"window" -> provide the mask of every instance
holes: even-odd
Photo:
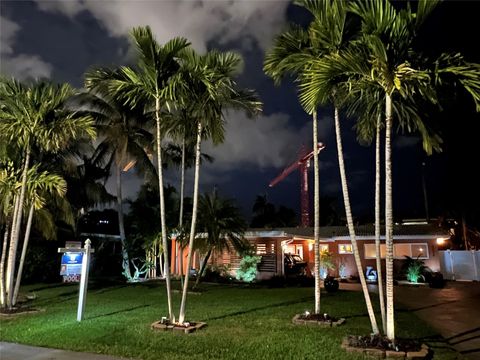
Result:
[[[329,245],[327,244],[320,244],[319,246],[320,252],[329,251]]]
[[[401,244],[394,244],[394,259],[405,259],[405,256],[414,257],[412,258],[429,259],[428,245],[425,243],[405,243]],[[376,257],[375,244],[364,244],[365,258],[368,259],[372,259]],[[386,254],[386,245],[381,243],[381,258],[384,259]]]
[[[365,244],[364,246],[365,254],[365,258],[376,258],[376,251],[375,244]],[[386,248],[385,244],[381,244],[380,247],[381,258],[384,259],[386,256]]]
[[[405,256],[411,256],[411,245],[409,244],[394,244],[394,258],[405,258]]]
[[[338,250],[339,254],[351,254],[353,253],[353,249],[351,244],[339,244],[338,246]]]
[[[256,254],[258,255],[262,255],[266,254],[266,247],[267,247],[265,243],[257,243],[256,246]]]
[[[412,257],[417,258],[425,258],[425,259],[429,258],[428,248],[427,244],[412,244],[411,249],[412,247]]]

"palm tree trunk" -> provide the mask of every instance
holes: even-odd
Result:
[[[376,169],[375,182],[375,236],[376,258],[377,276],[378,286],[383,332],[386,333],[386,323],[385,304],[383,286],[383,281],[381,257],[380,226],[380,154],[380,135],[381,115],[379,115],[377,120],[376,135],[376,164],[375,171]]]
[[[209,249],[204,259],[199,273],[198,274],[195,284],[193,288],[195,288],[199,285],[201,278],[203,275],[207,266],[207,264],[212,252],[212,249]]]
[[[179,221],[179,230],[181,230],[183,223],[184,201],[185,177],[185,158],[186,154],[185,153],[186,149],[185,138],[185,131],[184,133],[182,143],[182,148],[181,171],[180,197]],[[181,287],[183,287],[183,250],[179,242],[177,242],[177,248],[178,270],[180,278]]]
[[[317,113],[315,110],[312,115],[313,125],[313,139],[314,161],[314,236],[315,246],[314,250],[315,266],[315,314],[320,314],[321,291],[320,282],[320,271],[321,263],[320,265],[319,232],[319,171],[318,154],[317,150],[318,144],[318,124]]]
[[[0,261],[0,306],[5,308],[6,304],[5,271],[5,264],[7,248],[10,229],[12,225],[12,215],[8,215],[5,227],[5,231],[3,239],[2,248],[2,253]],[[10,194],[6,201],[7,210],[10,204]],[[14,203],[16,203],[16,195],[14,198]]]
[[[130,269],[130,264],[129,257],[126,246],[126,238],[124,224],[123,208],[122,203],[123,201],[122,196],[121,173],[121,168],[120,164],[117,164],[116,169],[116,174],[117,196],[117,211],[119,227],[120,239],[122,247],[122,267],[124,276],[127,278],[127,281],[132,281],[132,277]]]
[[[18,297],[19,290],[22,277],[23,268],[27,250],[31,231],[33,217],[34,211],[34,207],[33,202],[30,207],[26,228],[21,256],[18,269],[17,274],[13,296],[12,305],[15,306],[17,301]]]
[[[335,126],[337,145],[338,157],[344,202],[344,203],[348,227],[352,245],[353,252],[365,300],[372,328],[372,332],[375,334],[379,334],[379,330],[377,324],[369,292],[367,286],[362,266],[357,243],[350,204],[348,186],[346,178],[345,164],[344,163],[342,142],[338,108],[335,106]]]
[[[7,305],[10,309],[12,307],[13,295],[14,277],[16,261],[16,256],[22,220],[23,210],[23,202],[24,202],[27,184],[27,176],[30,160],[30,148],[27,146],[25,157],[24,166],[22,174],[22,182],[18,202],[18,206],[15,207],[16,214],[14,216],[14,221],[12,225],[12,229],[9,250],[7,266],[6,286],[7,298]]]
[[[179,323],[183,323],[185,318],[185,310],[186,300],[188,288],[189,276],[192,258],[194,241],[196,226],[197,213],[198,201],[198,193],[200,170],[200,158],[202,127],[201,120],[198,124],[196,145],[195,166],[194,188],[192,217],[187,261],[187,271],[185,275],[185,279],[183,287],[181,304],[179,316]]]
[[[386,267],[386,287],[387,337],[393,341],[395,337],[394,316],[394,306],[393,301],[394,297],[393,280],[393,230],[392,179],[391,156],[391,142],[392,120],[392,101],[391,97],[388,93],[386,96],[386,107],[385,111],[386,115],[385,156],[385,219]]]
[[[172,302],[170,276],[168,253],[167,232],[165,212],[164,192],[163,183],[162,153],[161,144],[161,135],[160,112],[160,98],[156,96],[156,106],[155,117],[156,115],[157,154],[158,176],[160,200],[161,233],[162,237],[162,244],[164,251],[165,274],[169,319],[172,321],[174,317],[173,313]]]

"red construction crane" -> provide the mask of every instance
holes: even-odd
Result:
[[[306,151],[304,146],[302,146],[299,157],[296,161],[282,171],[282,173],[270,182],[269,187],[273,187],[284,179],[292,172],[297,169],[299,169],[301,178],[301,223],[302,227],[307,227],[310,225],[309,212],[309,203],[308,180],[308,169],[310,165],[310,160],[314,155],[314,150],[308,153]],[[326,147],[323,143],[318,143],[317,148],[317,154]]]

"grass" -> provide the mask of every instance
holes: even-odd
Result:
[[[341,339],[348,334],[368,334],[370,330],[362,295],[357,292],[340,291],[334,294],[322,294],[322,311],[337,317],[347,317],[347,323],[341,327],[325,329],[316,327],[295,326],[291,322],[293,315],[313,308],[313,288],[281,288],[277,289],[216,285],[203,285],[203,294],[189,296],[187,304],[187,320],[208,322],[208,327],[196,333],[187,335],[168,332],[153,332],[149,325],[167,314],[165,289],[162,283],[150,282],[141,284],[123,285],[91,285],[87,298],[85,320],[80,323],[76,322],[76,310],[78,295],[78,285],[28,286],[23,291],[34,291],[38,296],[31,305],[46,310],[43,312],[0,320],[0,340],[25,344],[114,355],[138,359],[340,359],[363,359],[360,355],[346,353],[340,347]],[[428,327],[413,314],[400,309],[396,316],[398,337],[421,339],[434,347],[435,359],[455,359],[457,354],[452,350]],[[175,313],[179,309],[180,294],[176,293],[174,297]]]

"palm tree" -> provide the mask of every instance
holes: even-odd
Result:
[[[253,115],[261,111],[261,104],[251,90],[238,90],[234,76],[238,71],[241,61],[241,57],[235,53],[229,52],[222,53],[217,51],[211,51],[201,57],[192,50],[186,53],[183,76],[185,76],[184,80],[185,88],[189,90],[188,97],[196,127],[197,127],[195,152],[195,171],[192,215],[187,262],[188,269],[190,269],[195,235],[198,210],[198,191],[200,171],[201,142],[204,137],[211,138],[214,144],[218,144],[224,140],[224,111],[229,108],[234,108],[242,109]],[[188,271],[183,286],[182,298],[179,315],[179,322],[183,324],[185,317],[185,310],[189,276]],[[182,99],[186,99],[186,93]]]
[[[168,100],[172,100],[176,92],[175,88],[177,84],[176,78],[180,65],[178,61],[184,49],[190,45],[185,38],[175,38],[169,41],[162,46],[157,43],[150,27],[136,27],[131,32],[138,58],[138,63],[136,68],[124,66],[116,70],[102,68],[88,72],[88,78],[95,81],[100,86],[104,86],[110,91],[119,96],[128,104],[133,106],[139,103],[146,103],[154,109],[154,115],[156,126],[156,137],[157,163],[161,226],[162,230],[162,244],[164,249],[168,248],[165,215],[162,161],[162,129],[161,110],[169,105]],[[168,256],[165,256],[165,274],[169,319],[173,321],[173,316]]]
[[[0,140],[16,144],[21,149],[22,177],[19,194],[15,202],[13,212],[8,256],[6,277],[7,305],[12,307],[14,277],[16,262],[16,255],[18,246],[27,186],[27,177],[33,151],[41,152],[57,152],[68,145],[73,140],[84,136],[92,138],[95,136],[92,119],[87,115],[68,109],[65,105],[75,91],[68,85],[55,85],[45,82],[37,82],[30,86],[26,86],[14,80],[0,79],[0,99],[2,103],[0,110]]]
[[[391,141],[392,121],[395,110],[399,115],[399,125],[411,131],[419,131],[422,136],[424,149],[429,153],[440,147],[440,140],[426,125],[418,115],[417,97],[421,97],[423,101],[437,102],[435,91],[435,87],[446,74],[456,77],[460,83],[473,97],[479,110],[480,88],[478,65],[466,63],[461,59],[442,55],[439,60],[432,62],[417,55],[412,49],[412,44],[418,30],[424,21],[439,2],[419,0],[415,14],[410,5],[398,11],[387,1],[369,1],[349,2],[351,12],[361,18],[361,37],[348,48],[339,53],[313,63],[308,74],[309,81],[305,87],[304,102],[311,106],[315,104],[315,89],[318,84],[331,90],[336,89],[340,92],[354,91],[358,93],[379,91],[385,103],[385,154],[386,192],[385,199],[386,249],[386,311],[387,337],[393,341],[395,333],[394,329],[393,294],[393,225],[392,202]],[[440,63],[443,58],[448,64],[443,68]],[[403,108],[402,100],[410,105]],[[409,122],[409,115],[413,122]]]
[[[18,268],[12,302],[13,307],[16,304],[19,292],[22,276],[23,268],[29,241],[33,220],[35,210],[39,210],[46,206],[47,197],[64,197],[66,193],[67,185],[65,180],[61,176],[43,171],[39,171],[38,166],[33,166],[29,171],[27,178],[27,195],[29,199],[29,207],[28,216],[24,238],[21,255]],[[51,218],[43,224],[49,225],[53,223],[53,219]]]
[[[247,225],[239,210],[235,205],[232,200],[220,198],[215,190],[212,194],[206,194],[200,197],[198,206],[199,214],[198,220],[200,233],[197,239],[198,245],[197,247],[205,252],[201,267],[196,279],[195,288],[199,284],[211,255],[213,251],[221,251],[225,250],[230,251],[234,250],[237,252],[242,253],[250,248],[250,244],[243,236],[247,228]]]
[[[312,114],[313,120],[313,144],[315,149],[317,142],[317,107],[320,103],[333,102],[335,106],[335,125],[338,156],[346,216],[355,259],[373,332],[378,334],[378,329],[370,297],[363,272],[355,235],[351,210],[343,156],[337,100],[334,91],[327,91],[322,93],[322,83],[313,83],[308,75],[312,62],[320,61],[327,56],[337,53],[348,44],[349,35],[346,6],[344,2],[328,0],[321,1],[305,0],[296,2],[307,9],[314,17],[307,31],[297,28],[280,36],[272,54],[267,56],[265,63],[265,70],[275,78],[279,78],[287,72],[296,73],[302,92],[300,100],[308,113]],[[314,227],[315,249],[315,273],[319,275],[320,263],[319,240],[319,202],[318,179],[318,157],[317,154],[314,158],[315,184],[315,223]],[[320,277],[315,276],[315,312],[320,313]]]
[[[146,121],[142,108],[137,108],[126,105],[117,98],[101,92],[93,93],[83,95],[82,102],[86,102],[87,111],[96,119],[99,136],[103,139],[93,155],[93,164],[107,165],[107,168],[113,167],[115,172],[117,193],[117,209],[120,239],[122,247],[122,262],[123,274],[129,282],[138,281],[131,274],[129,256],[126,245],[126,239],[124,222],[122,188],[121,173],[133,164],[142,173],[146,173],[151,178],[155,178],[156,172],[148,156],[152,151],[153,135],[143,128]],[[89,79],[87,73],[86,84],[87,89],[97,88],[96,79]]]
[[[264,63],[264,71],[268,76],[272,77],[277,84],[288,74],[298,77],[307,65],[310,58],[320,56],[321,51],[310,35],[313,26],[311,24],[307,32],[300,27],[292,25],[291,29],[283,33],[276,38],[274,48],[266,55]],[[315,313],[320,314],[320,298],[321,294],[320,285],[320,256],[319,243],[320,209],[318,153],[314,153],[314,237],[315,245],[314,249],[315,269]],[[313,148],[317,149],[318,139],[317,113],[315,109],[312,113],[313,143]],[[307,3],[301,3],[296,4],[304,5]]]

